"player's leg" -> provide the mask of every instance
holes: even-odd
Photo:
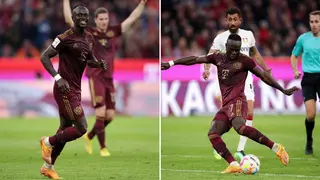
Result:
[[[316,110],[316,95],[317,91],[318,93],[320,92],[320,88],[316,88],[319,86],[317,81],[312,74],[309,74],[305,73],[303,77],[301,82],[302,90],[306,112],[305,126],[307,139],[305,149],[305,154],[313,154],[313,149],[312,145],[313,143],[313,139],[312,135],[315,124]]]
[[[103,81],[104,80],[99,77],[95,77],[91,76],[93,77],[89,77],[89,83],[91,96],[91,100],[92,104],[95,109],[95,116],[96,118],[95,123],[90,132],[84,136],[85,142],[86,142],[85,147],[86,151],[90,154],[92,154],[92,143],[91,141],[94,137],[96,134],[98,137],[99,143],[101,144],[102,135],[104,139],[104,125],[106,109],[105,100],[105,90],[106,92],[105,86]]]
[[[43,175],[53,179],[59,179],[59,175],[57,173],[54,168],[55,161],[62,151],[66,143],[60,143],[53,147],[52,148],[51,159],[52,163],[50,164],[49,164],[46,162],[43,163],[45,164],[41,167],[40,172]],[[59,133],[66,128],[72,126],[72,122],[67,120],[61,116],[60,117],[60,126],[57,131],[56,134]]]
[[[247,99],[248,110],[245,124],[248,126],[252,127],[253,116],[254,104],[254,97],[253,80],[252,75],[248,75],[248,76],[245,83],[245,87],[244,91]],[[244,155],[245,157],[244,149],[248,138],[244,136],[240,136],[240,139],[238,144],[237,151],[234,155],[237,161],[240,162],[243,157]]]
[[[264,145],[268,147],[274,152],[275,152],[277,156],[281,161],[284,165],[287,165],[289,161],[289,157],[283,146],[281,144],[275,143],[272,141],[267,137],[257,130],[255,128],[248,126],[245,125],[245,118],[240,116],[238,116],[232,119],[232,125],[238,134],[245,136],[256,142]]]
[[[226,146],[224,142],[221,137],[222,135],[230,130],[229,121],[225,115],[224,116],[223,112],[219,111],[212,122],[208,133],[208,137],[214,149],[229,163],[229,167],[224,171],[221,172],[224,173],[237,173],[241,172],[241,169],[239,165],[234,158]]]
[[[104,127],[105,128],[111,123],[114,118],[115,112],[115,93],[114,86],[112,80],[108,80],[106,84],[106,92],[105,96],[106,110],[105,116]],[[101,132],[101,136],[99,137],[100,147],[101,148],[100,153],[101,156],[109,156],[111,155],[108,149],[105,144],[105,130]]]

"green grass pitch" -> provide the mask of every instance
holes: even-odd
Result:
[[[83,139],[78,139],[75,141],[68,143],[60,156],[56,162],[55,167],[60,176],[67,180],[83,179],[84,180],[100,180],[104,179],[119,180],[159,180],[159,123],[158,118],[122,117],[117,116],[114,121],[106,130],[106,136],[107,144],[111,153],[111,157],[100,157],[99,152],[99,146],[96,137],[93,142],[93,154],[89,155],[85,152]],[[13,118],[0,121],[0,179],[20,179],[26,180],[29,179],[48,179],[45,177],[41,176],[39,172],[40,168],[43,164],[40,151],[39,140],[41,136],[54,134],[59,125],[59,121],[56,117],[51,119],[45,118],[27,119]],[[91,129],[94,119],[89,117],[89,129]]]
[[[162,118],[162,142],[161,146],[162,156],[161,160],[162,162],[162,180],[207,180],[241,179],[245,180],[256,179],[277,179],[281,180],[304,179],[320,179],[320,126],[317,121],[314,131],[314,151],[315,157],[304,155],[305,139],[306,139],[304,123],[304,116],[297,116],[290,115],[286,116],[256,116],[252,124],[264,134],[276,142],[282,143],[286,148],[291,159],[288,166],[284,167],[276,157],[274,153],[266,147],[252,141],[248,139],[245,152],[256,155],[260,160],[261,164],[261,168],[259,173],[255,175],[246,175],[242,174],[236,175],[223,175],[219,173],[227,167],[227,163],[223,160],[214,160],[212,147],[207,137],[207,133],[211,122],[212,117],[194,117],[180,118],[176,117]],[[223,136],[227,146],[233,154],[236,150],[239,140],[238,135],[233,129]]]

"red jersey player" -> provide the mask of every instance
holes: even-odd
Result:
[[[245,136],[272,149],[283,164],[287,165],[289,161],[289,157],[283,145],[273,142],[253,127],[247,126],[245,124],[245,120],[247,113],[247,102],[244,92],[245,81],[249,70],[267,84],[279,90],[287,95],[291,95],[299,89],[295,87],[288,89],[283,89],[272,77],[268,72],[262,72],[252,59],[240,53],[241,43],[241,37],[236,34],[230,34],[227,40],[226,47],[226,54],[211,54],[199,57],[194,56],[182,58],[174,61],[164,62],[161,63],[161,69],[164,70],[168,69],[174,65],[189,65],[205,63],[210,63],[217,66],[220,88],[222,96],[222,107],[216,114],[211,125],[208,135],[210,141],[214,149],[229,163],[229,167],[221,173],[238,173],[242,171],[238,163],[227,148],[221,137],[225,133],[229,131],[232,126],[238,134]]]
[[[103,61],[99,61],[93,56],[92,51],[94,44],[94,39],[93,35],[85,30],[89,19],[89,10],[83,6],[77,6],[72,13],[72,19],[75,25],[75,26],[62,34],[58,35],[51,45],[41,54],[41,61],[46,70],[47,70],[56,81],[53,90],[54,96],[59,108],[60,122],[60,126],[56,134],[50,137],[42,137],[40,140],[40,144],[42,152],[42,158],[45,162],[45,163],[40,170],[40,173],[52,179],[60,179],[53,167],[56,160],[67,142],[75,140],[87,132],[87,123],[81,104],[81,79],[86,66],[88,65],[91,67],[106,69],[106,63]],[[50,59],[58,54],[59,54],[59,65],[58,72],[54,69]]]
[[[126,20],[119,25],[111,26],[109,24],[109,13],[104,7],[97,8],[94,14],[94,20],[97,27],[89,27],[86,29],[94,35],[95,45],[93,51],[95,56],[99,59],[106,61],[108,65],[107,71],[104,71],[88,67],[85,75],[89,78],[89,82],[92,104],[95,109],[96,121],[92,130],[87,134],[85,134],[84,138],[86,142],[86,151],[90,154],[92,154],[92,143],[91,141],[96,134],[100,144],[100,156],[110,156],[110,153],[106,147],[105,142],[105,127],[113,120],[115,112],[115,90],[113,82],[113,68],[115,52],[115,43],[116,37],[127,31],[132,24],[139,18],[142,13],[147,0],[141,0],[139,4]],[[71,19],[70,3],[69,0],[64,0],[63,5],[64,16],[67,23],[72,27],[74,22]]]

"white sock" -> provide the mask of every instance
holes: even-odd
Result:
[[[49,137],[46,137],[44,140],[45,145],[49,147],[53,147],[52,146],[49,141]]]
[[[230,166],[239,166],[239,163],[236,161],[234,161],[230,163]]]
[[[248,138],[244,136],[240,136],[240,139],[238,144],[237,151],[243,151],[246,144]],[[252,127],[252,120],[246,120],[246,126],[248,126]]]
[[[276,153],[278,150],[278,144],[276,143],[275,142],[272,148],[272,151]]]
[[[49,169],[54,169],[54,165],[49,164],[45,162],[44,163],[44,167],[48,168]]]

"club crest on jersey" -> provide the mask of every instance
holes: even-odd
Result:
[[[242,38],[242,42],[244,43],[248,43],[248,38]]]
[[[106,46],[107,42],[107,39],[100,39],[99,41],[102,46]]]
[[[74,112],[76,115],[80,115],[83,111],[81,106],[80,105],[74,108]]]
[[[114,35],[114,32],[111,30],[107,32],[107,37],[110,38],[114,37],[115,33]]]
[[[233,63],[233,68],[237,69],[241,69],[242,65],[242,63],[240,62],[237,62]]]

